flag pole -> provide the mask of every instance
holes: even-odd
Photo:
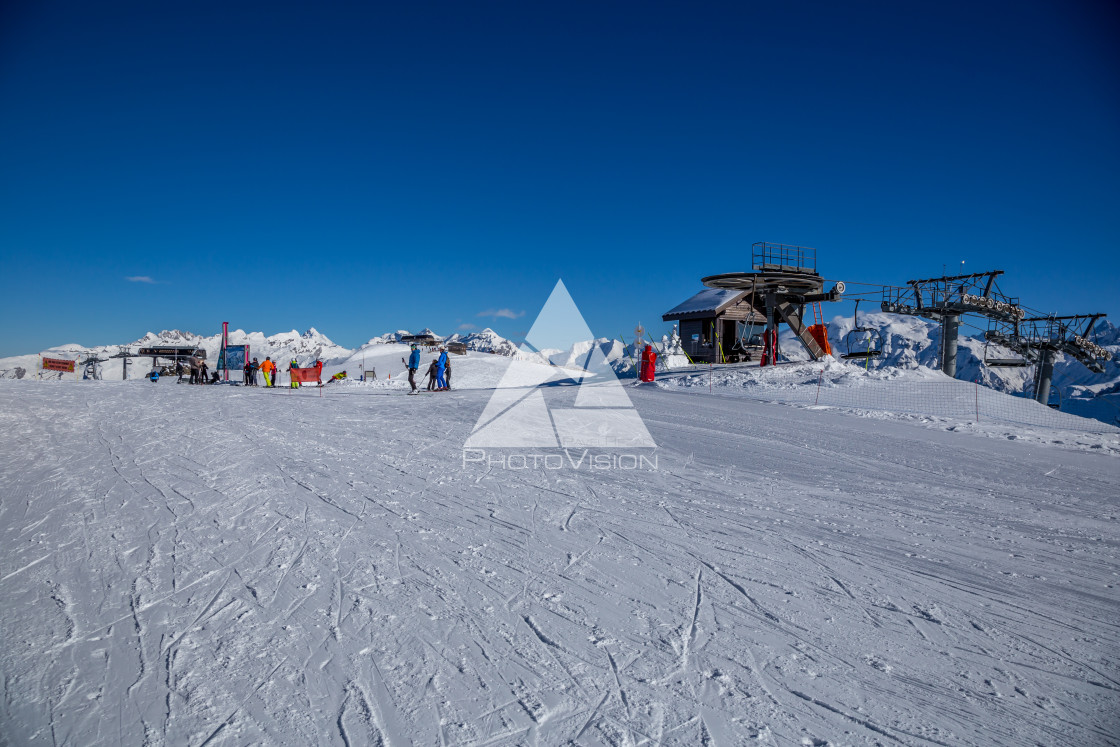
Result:
[[[228,321],[224,321],[223,324],[222,353],[222,364],[224,371],[224,380],[227,384],[229,381],[229,370],[227,357],[228,339]]]

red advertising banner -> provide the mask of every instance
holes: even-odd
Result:
[[[293,368],[289,370],[293,381],[301,383],[320,383],[319,378],[321,369],[317,367],[309,368]]]
[[[75,372],[75,361],[71,360],[57,359],[42,357],[42,369],[49,370],[67,372]]]

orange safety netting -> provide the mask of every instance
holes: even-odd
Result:
[[[300,383],[320,383],[320,375],[321,369],[317,367],[309,368],[294,368],[290,369],[290,373],[292,381]]]

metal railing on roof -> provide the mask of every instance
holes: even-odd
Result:
[[[767,242],[757,242],[752,245],[752,266],[754,270],[759,272],[816,273],[816,249],[808,247]]]

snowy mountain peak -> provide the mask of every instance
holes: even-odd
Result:
[[[204,338],[195,334],[179,330],[164,330],[159,333],[148,332],[140,339],[131,344],[144,346],[156,344],[196,344]]]
[[[470,350],[485,352],[508,356],[513,356],[518,352],[518,345],[503,337],[488,327],[480,332],[474,332],[458,338],[457,341],[463,343]]]
[[[1096,323],[1091,334],[1089,335],[1089,339],[1100,346],[1115,346],[1120,345],[1120,327],[1113,324],[1106,319],[1100,319]]]
[[[406,330],[398,330],[394,332],[385,333],[379,336],[371,338],[362,348],[374,345],[393,344],[398,343],[402,337],[411,334]]]

